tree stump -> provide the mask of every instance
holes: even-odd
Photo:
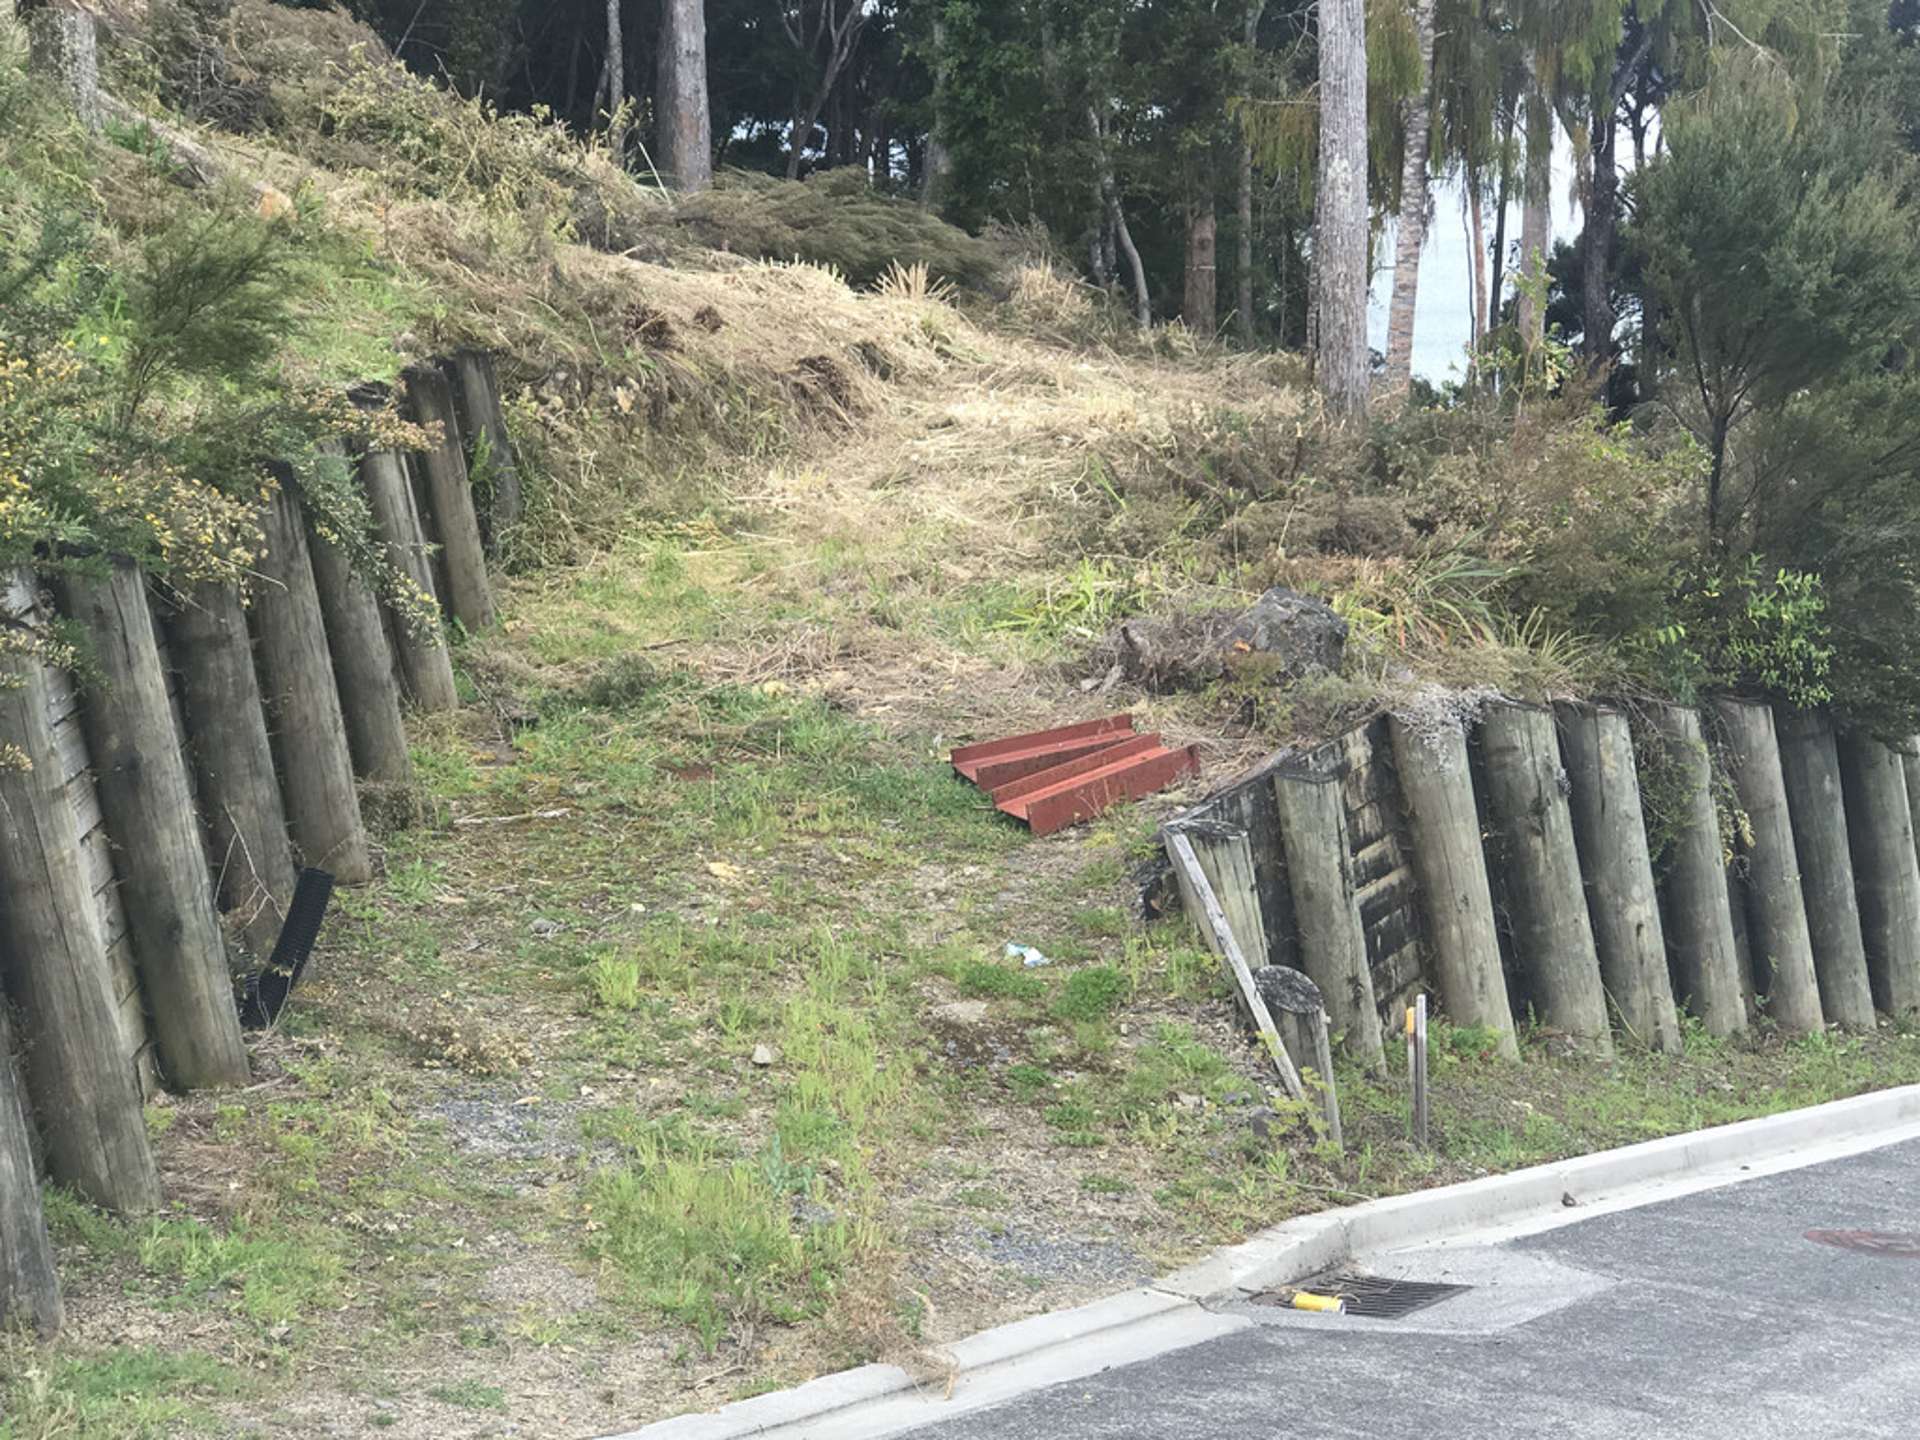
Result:
[[[1903,762],[1886,745],[1865,736],[1842,735],[1838,747],[1865,950],[1875,1007],[1898,1019],[1920,1012],[1920,871],[1917,866]]]
[[[1712,790],[1711,764],[1697,712],[1679,706],[1657,706],[1652,713],[1665,742],[1665,758],[1678,772],[1682,797],[1681,810],[1663,887],[1664,927],[1676,996],[1713,1036],[1728,1036],[1744,1032],[1748,1025],[1729,898],[1727,869]]]
[[[108,831],[115,838],[114,862],[129,920],[130,938],[165,1077],[179,1089],[245,1085],[249,1070],[190,784],[158,651],[144,577],[130,561],[121,560],[103,577],[72,575],[62,585],[65,608],[84,630],[103,683],[83,698],[82,717]]]
[[[1324,998],[1329,1020],[1347,1053],[1370,1072],[1384,1072],[1381,1026],[1353,880],[1343,789],[1336,779],[1304,772],[1274,775],[1283,849],[1299,940],[1300,964]]]
[[[1666,1053],[1678,1053],[1683,1045],[1667,967],[1666,946],[1647,842],[1636,764],[1627,717],[1616,710],[1565,703],[1555,706],[1570,784],[1570,808],[1602,978],[1628,1033],[1645,1046]]]
[[[52,0],[25,11],[30,47],[30,64],[34,70],[53,79],[86,129],[98,135],[105,129],[105,107],[98,73],[98,47],[94,15],[70,0]]]
[[[1297,1058],[1302,1080],[1310,1095],[1317,1091],[1328,1133],[1336,1146],[1344,1141],[1330,1046],[1330,1024],[1322,993],[1309,976],[1300,970],[1278,965],[1264,965],[1253,970],[1255,984],[1270,1013],[1288,1053]]]
[[[1542,1019],[1598,1058],[1614,1054],[1606,1001],[1577,852],[1552,713],[1539,707],[1503,702],[1490,708],[1481,725],[1490,810],[1501,846],[1503,888],[1513,919],[1515,959]]]
[[[1501,1057],[1519,1058],[1512,1013],[1501,960],[1479,818],[1470,774],[1464,730],[1451,719],[1424,734],[1396,716],[1388,720],[1393,756],[1411,835],[1411,862],[1420,889],[1442,1004],[1453,1024],[1495,1031]]]
[[[329,871],[343,884],[366,883],[374,873],[356,794],[349,746],[298,500],[284,483],[262,510],[267,549],[258,567],[266,582],[260,586],[253,605],[263,694],[274,728],[286,810],[292,834],[305,864]]]
[[[1765,987],[1768,1013],[1787,1034],[1808,1034],[1823,1028],[1824,1020],[1780,756],[1771,709],[1764,704],[1723,698],[1714,706],[1728,734],[1734,785],[1749,819],[1751,841],[1742,845],[1747,863],[1748,918],[1755,992]]]
[[[1823,1014],[1828,1021],[1859,1029],[1870,1029],[1875,1022],[1852,860],[1845,802],[1836,741],[1828,718],[1816,712],[1776,710],[1776,725],[1782,769]]]

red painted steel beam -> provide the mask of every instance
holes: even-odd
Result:
[[[991,797],[996,806],[1004,809],[1011,803],[1056,788],[1065,783],[1133,757],[1163,749],[1162,737],[1156,733],[1118,738],[1100,750],[1067,760],[1043,770],[1007,781],[991,790]]]
[[[1184,774],[1198,772],[1197,747],[1175,751],[1162,748],[1127,757],[999,805],[1006,812],[1026,821],[1035,836],[1047,835],[1076,822],[1097,816],[1120,802],[1143,797],[1165,787]]]
[[[1048,770],[1066,762],[1108,750],[1126,742],[1129,732],[1117,731],[1072,740],[1051,742],[1045,745],[965,762],[956,769],[982,788],[991,792],[1008,783]]]
[[[951,753],[950,760],[955,769],[968,779],[976,778],[975,773],[983,763],[1057,746],[1064,747],[1105,737],[1120,737],[1132,732],[1133,720],[1131,714],[1121,713],[1099,719],[1041,731],[1029,732],[996,740],[956,748]]]

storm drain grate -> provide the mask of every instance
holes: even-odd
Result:
[[[1347,1315],[1389,1320],[1398,1319],[1472,1288],[1464,1285],[1391,1279],[1376,1276],[1341,1273],[1303,1282],[1297,1287],[1260,1293],[1252,1297],[1254,1303],[1278,1306],[1292,1306],[1297,1293],[1339,1297]]]

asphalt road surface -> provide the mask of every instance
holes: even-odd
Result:
[[[1399,1320],[1309,1316],[1251,1304],[1240,1310],[1260,1323],[1224,1336],[911,1431],[918,1440],[1057,1440],[1125,1436],[1180,1440],[1273,1436],[1302,1440],[1535,1440],[1753,1440],[1856,1437],[1920,1440],[1920,1141],[1908,1143],[1594,1218],[1502,1243],[1443,1245],[1372,1258],[1358,1267],[1383,1276],[1463,1284],[1470,1288]],[[1806,1238],[1812,1229],[1911,1237],[1912,1256],[1839,1247]]]

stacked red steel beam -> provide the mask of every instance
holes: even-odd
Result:
[[[1157,734],[1136,735],[1132,716],[1122,713],[1092,721],[956,748],[950,758],[956,772],[988,792],[997,809],[1027,823],[1034,835],[1045,835],[1098,815],[1120,803],[1154,793],[1184,775],[1198,772],[1196,748],[1168,749]]]

